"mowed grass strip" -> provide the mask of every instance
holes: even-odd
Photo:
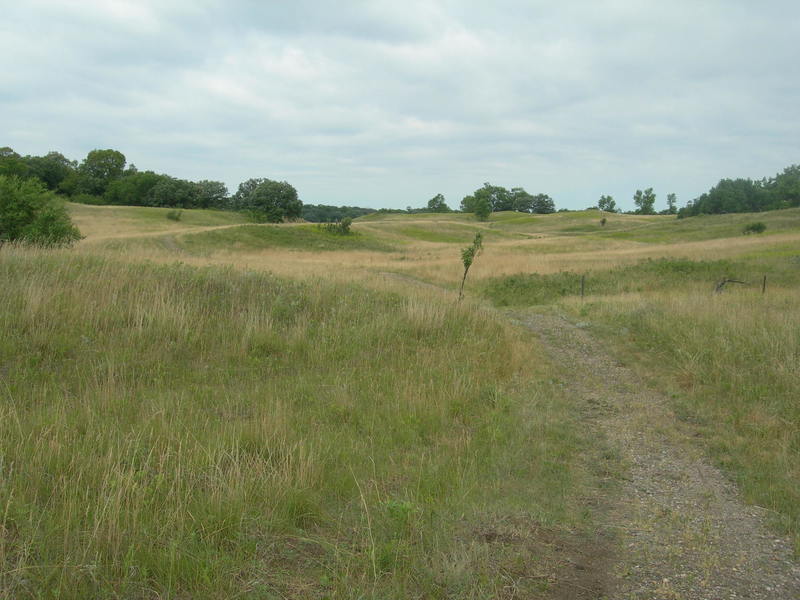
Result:
[[[0,424],[0,595],[11,598],[57,598],[497,597],[512,578],[519,590],[543,587],[547,547],[527,542],[539,528],[574,524],[581,519],[574,498],[583,475],[576,465],[581,448],[575,424],[541,355],[500,319],[474,306],[331,283],[302,283],[234,270],[129,264],[62,251],[37,251],[6,246],[0,254]],[[516,524],[521,532],[505,545],[482,533],[495,522]]]

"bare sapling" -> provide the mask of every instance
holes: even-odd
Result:
[[[463,293],[465,281],[469,270],[475,258],[482,249],[482,234],[478,232],[470,246],[463,248],[461,253],[464,270],[459,293],[459,301],[463,299]]]

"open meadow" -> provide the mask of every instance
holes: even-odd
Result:
[[[521,322],[538,314],[580,325],[611,356],[669,398],[654,427],[690,437],[692,448],[722,469],[749,503],[763,508],[776,535],[787,535],[800,548],[800,209],[687,218],[571,212],[542,215],[497,212],[485,223],[464,214],[371,215],[357,219],[346,237],[311,224],[253,225],[231,212],[185,210],[173,221],[165,209],[69,205],[84,239],[71,249],[36,249],[7,245],[0,250],[0,424],[0,598],[441,598],[590,597],[613,579],[610,564],[618,546],[598,528],[629,467],[613,437],[593,427],[591,408],[571,397],[569,364],[559,362]],[[456,302],[463,271],[459,253],[480,231],[485,245],[468,274],[465,302]],[[757,220],[767,224],[764,234],[744,235],[742,227]],[[743,281],[713,290],[722,279]]]

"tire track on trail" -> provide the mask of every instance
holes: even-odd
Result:
[[[626,471],[621,483],[602,503],[609,508],[596,516],[600,527],[616,540],[617,556],[612,560],[611,593],[597,598],[687,600],[784,600],[800,600],[800,565],[793,559],[791,542],[767,528],[768,510],[744,504],[733,484],[708,460],[689,434],[680,431],[665,395],[647,386],[633,371],[617,363],[587,331],[557,316],[528,313],[508,313],[512,321],[534,333],[555,362],[563,367],[566,392],[584,411],[588,427],[597,429],[620,454]]]

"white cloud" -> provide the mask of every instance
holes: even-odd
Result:
[[[307,202],[402,206],[419,205],[440,190],[454,207],[465,194],[487,181],[551,193],[561,206],[582,207],[609,192],[625,205],[637,186],[677,192],[682,203],[701,193],[723,176],[767,176],[798,160],[800,76],[795,50],[800,11],[796,3],[684,2],[662,4],[621,1],[581,2],[558,7],[549,2],[378,1],[265,3],[261,2],[116,2],[36,2],[15,4],[0,25],[0,65],[5,79],[0,94],[0,128],[8,136],[0,142],[24,153],[40,154],[54,148],[79,159],[94,147],[118,147],[140,166],[184,177],[222,179],[232,187],[247,177],[265,176],[292,181]]]

